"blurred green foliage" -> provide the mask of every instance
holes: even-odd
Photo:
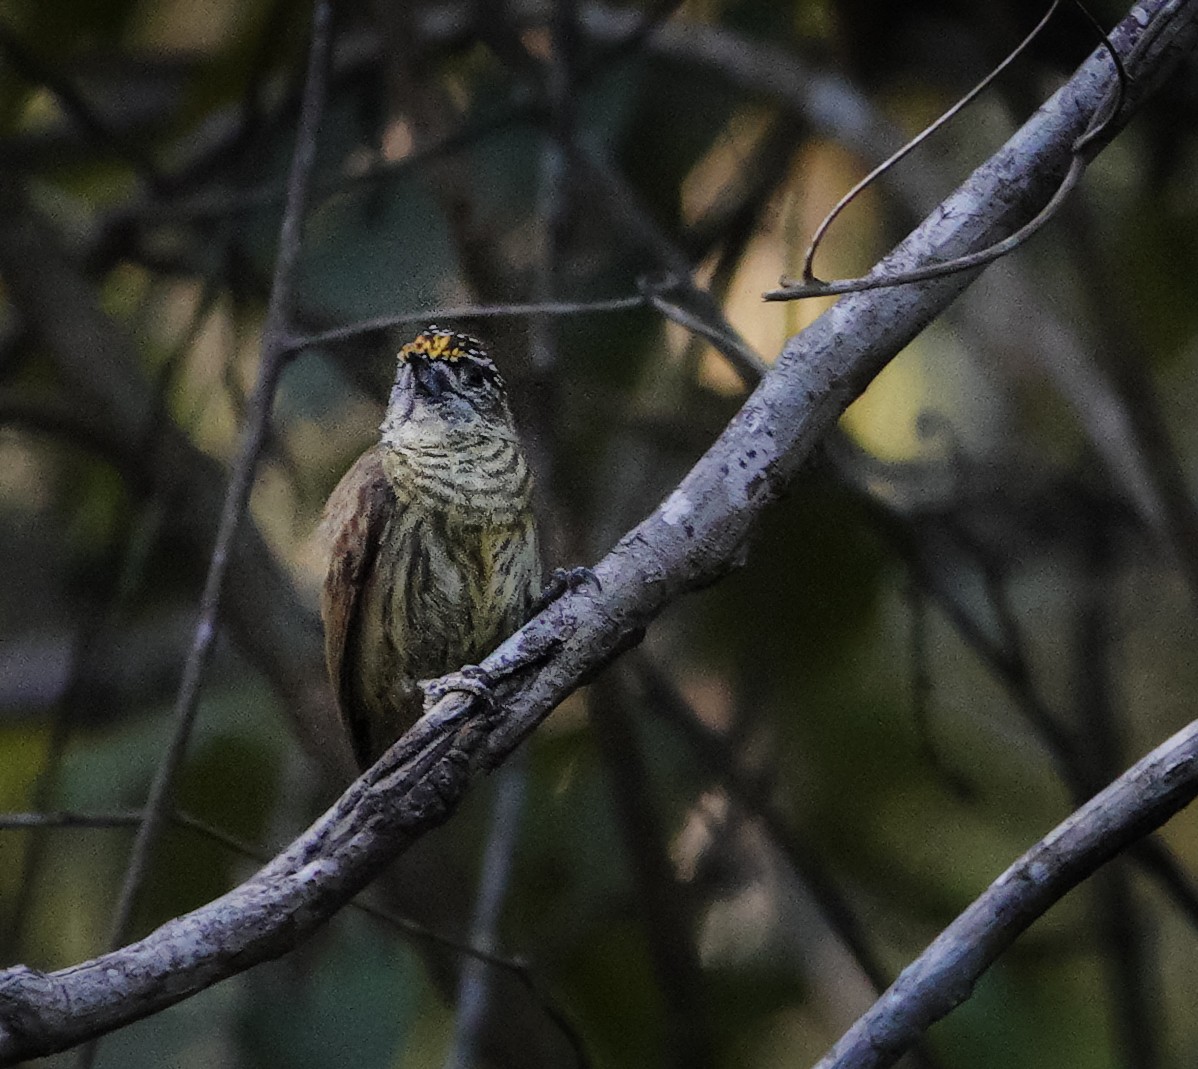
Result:
[[[547,1002],[574,1026],[595,1066],[789,1066],[815,1060],[871,1001],[869,986],[754,800],[765,797],[893,976],[1018,855],[1090,793],[1189,718],[1198,677],[1194,623],[1195,303],[1190,297],[1198,249],[1194,69],[1187,65],[1116,144],[1060,218],[903,354],[770,513],[730,576],[672,606],[605,686],[569,699],[532,741],[527,794],[498,946],[527,962],[542,994],[497,985],[482,1065],[571,1065]],[[217,512],[184,488],[206,455],[228,464],[255,372],[294,130],[309,11],[301,4],[161,1],[11,2],[0,9],[0,185],[48,225],[87,301],[117,327],[155,420],[134,430],[114,422],[108,349],[77,339],[93,361],[81,380],[4,277],[0,301],[0,809],[103,812],[140,805],[162,750]],[[376,317],[480,303],[636,295],[641,277],[669,273],[706,232],[696,276],[726,318],[770,361],[808,311],[761,306],[758,292],[789,270],[823,210],[892,145],[861,146],[856,115],[892,132],[949,103],[1025,33],[1039,5],[915,2],[883,12],[851,0],[682,4],[652,30],[653,5],[566,5],[580,19],[565,108],[545,94],[554,43],[545,19],[475,26],[468,5],[343,4],[292,329],[305,334]],[[308,541],[329,486],[376,431],[402,327],[303,352],[286,370],[250,519],[263,538],[258,571],[238,572],[176,802],[185,811],[269,853],[313,820],[337,789],[300,705],[325,700],[313,595],[323,566]],[[736,410],[744,387],[715,351],[646,309],[536,320],[520,316],[454,323],[488,338],[502,363],[539,466],[553,564],[592,561],[663,498]],[[1197,1039],[1194,905],[1122,860],[1113,867],[1134,921],[1121,927],[1087,886],[1038,923],[928,1038],[936,1066],[1151,1069],[1189,1064]],[[102,1041],[98,1065],[440,1065],[451,1037],[458,956],[346,910],[309,945]],[[103,951],[132,835],[128,829],[0,831],[0,962],[60,967]],[[1078,21],[1066,19],[989,95],[985,123],[959,122],[912,162],[930,205],[987,154],[1094,44]],[[459,942],[467,938],[491,798],[484,790],[400,867],[386,894],[396,908]],[[191,830],[170,829],[136,915],[137,934],[225,892],[257,863]],[[835,227],[825,254],[850,264],[927,209],[887,185]],[[1184,873],[1198,863],[1193,816],[1182,814],[1163,834]],[[615,762],[591,724],[608,715],[639,760]],[[264,573],[283,576],[285,612],[246,610],[273,589]],[[1070,745],[1055,752],[1030,713],[1047,708]],[[617,803],[632,789],[653,811],[642,827]],[[173,470],[150,462],[179,433]],[[779,163],[769,124],[794,133]],[[646,887],[645,853],[670,877]],[[556,122],[575,139],[568,153],[548,135]]]

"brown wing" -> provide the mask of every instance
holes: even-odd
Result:
[[[342,478],[328,499],[321,528],[325,544],[329,546],[329,566],[322,595],[322,617],[325,625],[326,657],[329,674],[356,755],[361,762],[370,726],[362,721],[368,714],[362,707],[352,674],[356,669],[354,651],[356,645],[364,587],[371,575],[386,526],[394,514],[396,499],[383,470],[379,446],[364,452]]]

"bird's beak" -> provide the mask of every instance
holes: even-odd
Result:
[[[441,360],[432,360],[417,359],[408,362],[414,377],[416,390],[431,399],[436,400],[443,396],[450,387],[450,374]]]
[[[410,362],[405,362],[400,367],[390,397],[388,409],[391,415],[401,420],[407,418],[410,414],[413,406],[415,389],[415,377],[413,367]]]

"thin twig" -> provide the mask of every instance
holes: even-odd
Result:
[[[954,118],[999,77],[1031,44],[1037,38],[1056,12],[1061,0],[1052,0],[1047,12],[1013,51],[1009,54],[966,94],[918,134],[873,169],[842,196],[817,227],[804,255],[800,278],[804,286],[821,287],[830,285],[814,276],[813,261],[824,235],[846,207],[877,179]]]
[[[668,279],[642,279],[641,286],[649,304],[665,318],[704,339],[726,358],[747,385],[752,385],[768,371],[768,366],[756,351],[721,317],[714,317],[702,310],[694,311],[679,302],[693,299],[699,291],[688,280]],[[703,298],[699,303],[702,309],[709,310],[710,302]],[[672,293],[676,299],[669,299]]]
[[[576,145],[573,155],[577,173],[589,181],[601,198],[603,207],[625,243],[649,254],[664,273],[661,283],[642,284],[642,290],[652,301],[656,293],[658,310],[708,338],[728,361],[747,386],[755,384],[768,368],[764,361],[740,339],[712,297],[693,282],[691,266],[684,251],[658,226],[629,185],[610,163],[595,152]],[[669,302],[667,295],[676,298]]]
[[[528,987],[534,987],[535,983],[525,962],[442,934],[384,907],[368,901],[354,899],[348,906],[389,926],[418,941],[433,944],[514,974]],[[138,808],[88,812],[65,810],[0,813],[0,831],[135,829],[141,825],[143,814]],[[250,861],[260,864],[270,863],[270,853],[186,811],[174,811],[167,816],[172,825],[195,833]]]
[[[585,301],[549,301],[486,305],[467,305],[378,317],[311,335],[290,338],[285,345],[288,352],[333,344],[397,327],[440,322],[448,320],[513,317],[560,316],[632,310],[646,306],[648,302],[643,295]]]
[[[135,839],[113,925],[111,944],[117,946],[126,938],[136,902],[169,806],[175,775],[182,762],[197,710],[202,679],[216,636],[221,594],[234,542],[249,499],[255,468],[267,431],[274,392],[288,353],[284,340],[299,254],[304,207],[315,155],[317,131],[324,104],[326,72],[331,44],[331,5],[329,0],[317,0],[314,10],[306,87],[292,164],[286,210],[281,229],[277,264],[263,332],[261,365],[242,442],[231,477],[200,605],[199,618],[176,700],[172,737],[151,785],[142,824]]]
[[[1073,0],[1100,35],[1105,54],[1111,59],[1116,77],[1115,83],[1096,107],[1086,128],[1074,142],[1068,171],[1047,203],[1028,221],[1007,237],[983,249],[922,267],[891,272],[884,267],[860,278],[823,282],[811,275],[811,260],[814,255],[814,242],[805,259],[803,280],[796,284],[784,280],[780,287],[763,295],[766,301],[782,301],[819,296],[840,295],[931,280],[983,267],[1007,255],[1023,244],[1055,216],[1117,124],[1127,95],[1128,78],[1124,61],[1111,41],[1078,0]],[[1137,49],[1147,47],[1168,22],[1167,14],[1163,12],[1136,45]],[[1011,60],[1031,41],[1030,36],[1006,62]],[[838,205],[833,211],[837,214],[843,205]],[[1032,36],[1040,31],[1038,25]]]
[[[1088,161],[1080,154],[1074,156],[1068,172],[1049,201],[1031,220],[1007,237],[981,250],[919,268],[891,273],[883,269],[877,273],[852,279],[793,284],[785,280],[780,288],[763,293],[763,300],[774,302],[843,295],[933,280],[983,267],[1009,254],[1027,241],[1044,225],[1051,220],[1084,174]]]

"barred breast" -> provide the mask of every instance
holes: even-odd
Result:
[[[421,514],[410,507],[397,514],[385,535],[381,557],[401,563],[389,576],[380,567],[367,588],[364,618],[380,621],[380,632],[372,655],[392,667],[383,676],[399,673],[416,678],[436,677],[467,663],[475,663],[522,623],[540,587],[540,565],[536,532],[530,513],[507,524],[486,527],[460,524],[444,513]]]
[[[363,584],[350,672],[361,681],[359,731],[367,730],[372,737],[357,744],[359,752],[377,752],[409,727],[421,713],[422,697],[415,680],[437,677],[480,659],[523,623],[541,585],[540,553],[531,504],[532,484],[527,465],[516,443],[500,439],[474,451],[440,447],[417,451],[382,448],[380,461],[396,503],[379,533],[373,565]]]

